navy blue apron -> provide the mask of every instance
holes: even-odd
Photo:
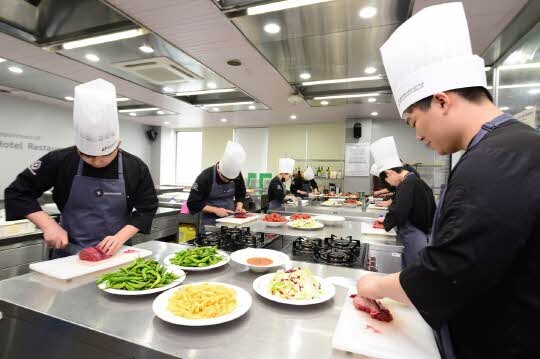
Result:
[[[280,200],[274,199],[268,203],[268,209],[271,210],[277,209],[282,207],[283,206],[283,202]],[[283,192],[284,195],[286,195],[286,188],[285,183],[281,181],[281,180],[278,175],[277,178],[279,179]]]
[[[66,231],[73,248],[86,248],[94,246],[101,242],[104,238],[115,234],[128,224],[129,216],[127,209],[127,199],[123,174],[123,166],[122,153],[118,152],[118,179],[101,179],[82,176],[84,161],[80,158],[77,173],[73,180],[68,200],[62,212],[60,224]],[[75,254],[68,250],[53,250],[53,257],[57,258]]]
[[[217,169],[214,165],[212,188],[210,193],[206,201],[206,205],[222,208],[234,211],[235,184],[233,180],[228,183],[220,184],[217,181]],[[216,221],[219,217],[212,213],[201,212],[199,233],[204,233],[204,225],[215,225]]]
[[[403,269],[415,262],[419,252],[427,245],[428,241],[428,235],[416,227],[408,221],[404,225],[397,227],[397,236],[398,240],[402,243],[404,247],[401,259]],[[410,172],[404,177],[406,178],[410,176],[415,176],[415,173]]]
[[[297,193],[296,196],[299,197],[304,198],[308,197],[312,190],[311,182],[310,181],[302,180],[301,188],[299,190],[306,192],[306,195]]]
[[[456,359],[450,334],[448,325],[446,324],[438,330],[434,330],[435,336],[441,355],[443,359]],[[487,134],[512,118],[509,114],[504,114],[496,117],[492,120],[484,124],[468,146],[467,151],[472,147],[479,143]],[[436,227],[440,214],[440,210],[442,207],[444,202],[446,191],[448,187],[442,190],[435,213],[429,243],[432,243],[436,233],[437,228]]]

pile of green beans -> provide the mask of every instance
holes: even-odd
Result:
[[[179,277],[173,273],[167,272],[167,268],[156,261],[151,259],[147,259],[137,258],[130,266],[122,268],[116,271],[102,275],[96,282],[97,286],[104,282],[107,288],[133,291],[146,290],[165,286],[171,283]]]
[[[222,256],[218,254],[216,247],[208,246],[198,247],[194,249],[187,249],[176,253],[174,257],[170,260],[171,264],[186,267],[204,267],[216,264],[224,259]]]

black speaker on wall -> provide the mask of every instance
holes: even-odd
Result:
[[[152,142],[156,140],[158,136],[158,132],[154,129],[150,129],[146,131],[146,135],[149,140],[152,141]]]
[[[353,127],[353,135],[355,139],[361,138],[362,134],[362,128],[361,123],[355,123]]]

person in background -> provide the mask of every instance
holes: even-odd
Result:
[[[8,220],[27,218],[43,231],[43,237],[48,246],[53,248],[53,259],[75,254],[83,248],[95,246],[111,256],[137,232],[149,233],[158,205],[158,201],[153,181],[147,166],[141,159],[121,149],[115,86],[104,80],[98,79],[75,87],[73,118],[75,139],[75,146],[50,152],[24,170],[5,191],[6,216]],[[37,200],[43,193],[53,187],[53,199],[61,213],[60,225],[42,210]]]
[[[374,190],[373,197],[382,197],[384,200],[378,203],[378,206],[383,207],[389,207],[392,203],[395,198],[395,188],[386,184],[380,180],[379,175],[375,164],[373,164],[371,169],[372,177],[373,175]],[[409,172],[414,173],[419,179],[420,176],[416,169],[410,165],[404,162],[403,168]],[[400,157],[400,161],[403,162],[401,158]]]
[[[540,358],[540,215],[540,192],[536,190],[540,179],[540,137],[536,130],[504,113],[494,104],[487,85],[484,60],[472,52],[467,22],[462,3],[454,2],[423,8],[399,27],[381,48],[382,59],[400,115],[415,130],[417,139],[441,155],[465,151],[450,173],[445,190],[441,194],[431,233],[430,244],[421,251],[417,261],[399,273],[380,276],[365,275],[357,281],[358,294],[375,299],[386,297],[414,306],[423,318],[435,331],[442,357],[451,359],[502,358]]]
[[[294,171],[294,166],[295,162],[294,159],[286,158],[281,158],[279,161],[279,174],[273,178],[269,185],[268,192],[268,209],[271,210],[276,209],[282,207],[283,203],[287,200],[293,196],[287,196],[287,191],[285,183],[290,180],[291,176]]]
[[[427,244],[436,206],[431,188],[413,173],[405,170],[399,158],[393,137],[386,137],[372,143],[370,149],[375,161],[375,165],[380,172],[379,177],[382,182],[395,189],[395,199],[389,207],[386,216],[376,219],[383,224],[386,231],[390,231],[394,226],[397,230],[397,237],[403,244],[402,264],[403,268],[414,262],[420,250],[424,248]]]
[[[307,167],[301,175],[300,173],[296,176],[295,176],[291,185],[290,190],[293,195],[303,198],[307,197],[310,193],[317,194],[319,193],[317,184],[314,178],[314,172],[311,167]]]
[[[222,159],[216,164],[203,170],[196,179],[191,189],[187,202],[187,206],[191,214],[195,214],[201,212],[200,221],[200,232],[204,232],[204,225],[215,225],[216,219],[227,216],[236,212],[245,212],[243,206],[246,194],[246,187],[242,174],[240,170],[246,159],[246,154],[242,146],[238,143],[228,141]]]

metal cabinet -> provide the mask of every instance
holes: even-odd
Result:
[[[41,261],[48,258],[48,249],[41,238],[37,239],[24,240],[17,243],[6,245],[0,241],[0,280],[27,273],[29,270],[28,266],[32,263]]]

